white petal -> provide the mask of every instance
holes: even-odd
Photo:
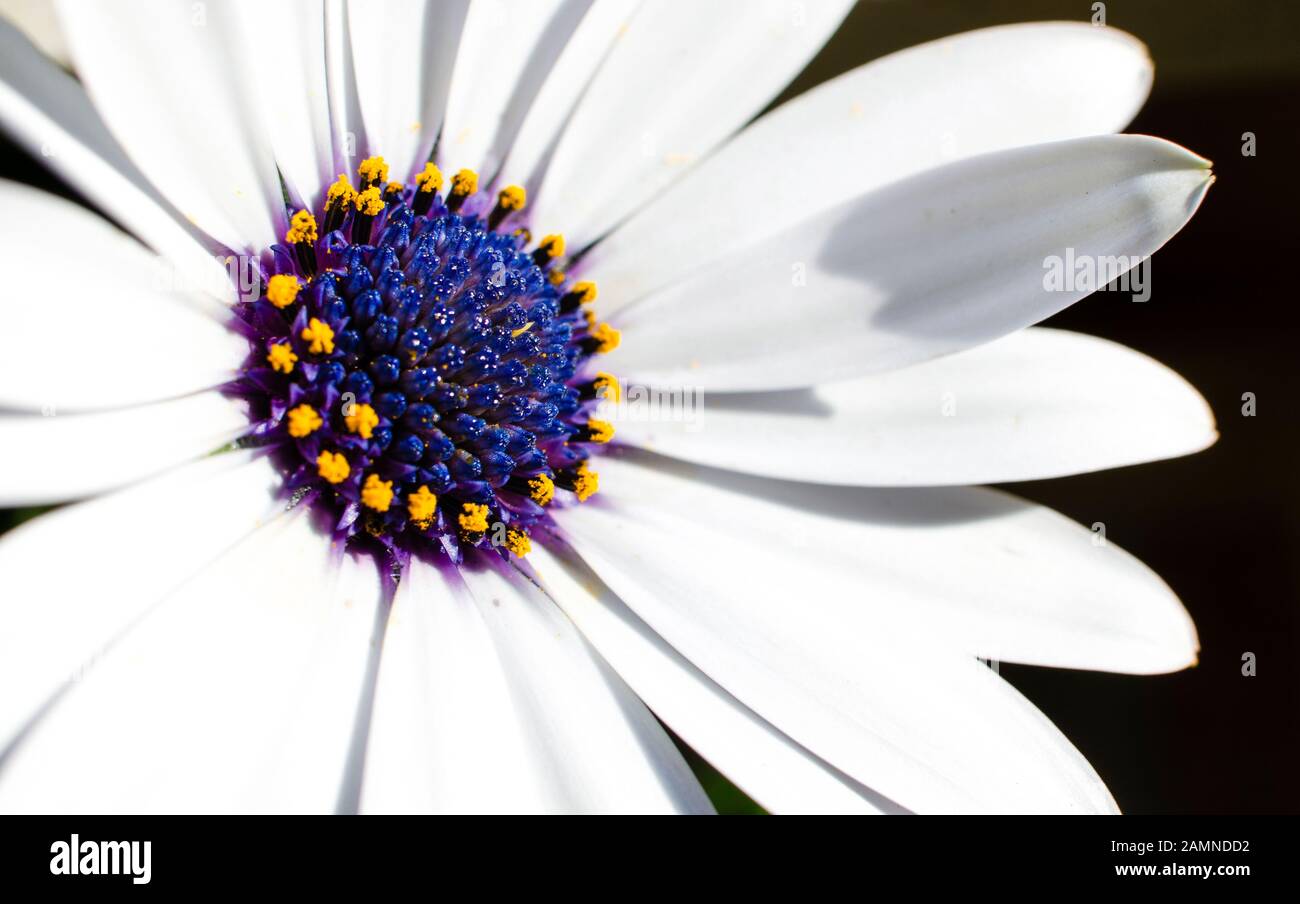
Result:
[[[1113,547],[1093,545],[1087,533],[1060,519],[988,492],[965,490],[866,490],[807,486],[684,469],[600,461],[604,501],[563,511],[562,532],[611,589],[658,634],[727,691],[809,750],[899,805],[917,811],[1104,811],[1114,806],[1096,774],[1044,717],[966,652],[971,648],[1005,659],[1060,659],[1067,665],[1173,667],[1175,653],[1188,653],[1191,626],[1170,593],[1145,568]]]
[[[0,20],[0,122],[20,145],[158,252],[169,258],[186,272],[216,280],[222,298],[230,293],[220,282],[223,272],[197,238],[194,228],[180,221],[171,207],[130,160],[104,124],[81,85],[39,53],[12,27]]]
[[[622,312],[623,344],[609,359],[608,368],[634,382],[729,391],[794,388],[896,368],[977,345],[1037,322],[1099,288],[1080,280],[1051,286],[1051,261],[1126,259],[1122,271],[1155,252],[1188,221],[1212,180],[1208,162],[1171,143],[1143,136],[1116,135],[1092,137],[982,155],[897,182],[821,214],[648,297]]]
[[[588,516],[589,505],[564,514],[561,526],[620,517],[635,519],[650,534],[686,517],[690,524],[672,544],[699,550],[691,556],[670,559],[689,575],[694,558],[704,570],[719,544],[725,544],[733,582],[753,581],[766,570],[784,584],[761,592],[766,596],[800,593],[809,612],[824,611],[829,622],[894,626],[980,657],[1039,665],[1139,673],[1169,672],[1195,663],[1197,644],[1194,625],[1174,594],[1150,569],[1109,541],[1046,508],[1002,493],[976,488],[867,489],[791,483],[701,468],[635,453],[628,462],[602,457],[602,495],[618,505],[615,513]],[[863,587],[862,599],[846,598],[846,588]]]
[[[52,409],[46,414],[0,414],[0,448],[4,448],[5,468],[0,473],[0,506],[43,504],[80,498],[138,481],[175,465],[208,454],[244,434],[250,427],[244,404],[211,390],[194,395],[149,405],[84,414],[62,414]]]
[[[603,315],[695,270],[723,252],[748,246],[839,202],[941,164],[995,150],[1117,131],[1129,123],[1151,89],[1152,65],[1143,44],[1118,29],[1058,22],[1001,26],[944,38],[875,60],[809,91],[761,118],[676,183],[593,251],[582,274],[601,283]]]
[[[807,751],[739,702],[657,636],[580,561],[570,554],[554,555],[538,544],[528,558],[545,588],[598,651],[639,696],[678,736],[768,810],[777,813],[870,813],[895,812],[899,809]]]
[[[495,572],[463,572],[465,586],[416,561],[401,585],[385,640],[363,786],[362,809],[368,812],[695,812],[709,809],[707,799],[671,742],[644,707],[592,651],[552,602],[517,575],[508,580]]]
[[[836,29],[852,4],[851,0],[827,0],[814,4],[756,4],[749,0],[723,0],[695,5],[685,14],[674,0],[645,0],[575,110],[556,149],[537,196],[532,221],[543,231],[563,232],[575,252],[600,237],[682,175],[766,105],[797,75]]]
[[[323,0],[279,0],[271,4],[258,0],[239,0],[243,38],[251,49],[251,57],[263,89],[253,96],[263,107],[262,115],[278,167],[292,196],[316,209],[334,175],[334,153],[327,86],[325,12]]]
[[[280,183],[262,113],[266,106],[258,94],[275,90],[257,79],[248,44],[242,38],[242,6],[192,3],[187,0],[141,0],[127,4],[85,4],[59,0],[61,19],[78,72],[110,129],[143,172],[184,215],[233,251],[258,251],[274,242],[285,220]]]
[[[253,534],[180,589],[121,638],[52,704],[9,754],[0,777],[0,810],[55,812],[332,812],[339,801],[373,645],[378,639],[381,591],[373,563],[368,575],[342,575],[329,558],[329,543],[300,511],[294,511]]]
[[[26,34],[35,45],[45,54],[63,65],[68,65],[68,53],[66,43],[61,32],[54,10],[47,0],[0,0],[0,17],[7,18]]]
[[[46,514],[21,526],[0,539],[0,568],[6,576],[6,592],[0,607],[0,683],[7,689],[0,697],[0,749],[7,747],[17,732],[55,692],[149,609],[285,506],[274,498],[282,478],[265,457],[243,451],[207,458],[126,490]]]
[[[1176,373],[1145,356],[1102,338],[1032,327],[975,349],[883,374],[784,392],[707,395],[691,418],[651,417],[652,410],[638,405],[605,405],[601,415],[615,423],[619,440],[689,461],[760,475],[829,484],[889,486],[967,485],[1050,478],[1175,457],[1204,449],[1217,439],[1213,413],[1199,393]]]
[[[452,72],[468,8],[468,0],[391,0],[383,5],[349,2],[348,19],[357,90],[370,154],[383,156],[390,167],[390,179],[406,182],[427,160],[443,122]]]
[[[544,168],[578,101],[615,43],[626,32],[632,17],[643,0],[603,0],[591,4],[544,76],[534,98],[527,95],[527,85],[521,83],[516,93],[517,100],[528,105],[517,135],[509,142],[503,141],[501,147],[507,158],[502,170],[506,181],[525,184],[534,197]],[[538,65],[542,64],[541,47],[552,48],[546,43],[539,46]],[[566,8],[576,5],[574,0],[566,0]],[[455,166],[457,162],[447,158],[446,163]]]
[[[0,202],[7,214],[0,236],[11,260],[20,262],[30,279],[0,289],[0,315],[7,326],[0,334],[0,406],[40,410],[46,406],[75,409],[121,406],[173,397],[218,385],[232,378],[248,350],[248,343],[220,323],[204,297],[169,287],[170,267],[105,221],[76,204],[20,184],[0,181]]]
[[[471,5],[458,54],[438,156],[453,169],[465,166],[478,170],[482,177],[491,178],[501,163],[541,86],[590,6],[592,0],[536,0],[523,4],[500,0],[479,0]]]

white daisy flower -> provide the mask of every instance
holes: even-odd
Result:
[[[1143,261],[1184,225],[1212,181],[1207,161],[1161,139],[1118,134],[1147,96],[1153,68],[1141,43],[1115,29],[1056,23],[991,28],[923,45],[858,67],[756,118],[837,29],[851,2],[670,4],[664,0],[169,2],[58,4],[76,80],[5,25],[0,31],[0,119],[12,135],[131,235],[72,204],[16,183],[0,183],[5,274],[0,352],[0,506],[84,500],[30,522],[0,540],[0,811],[708,811],[711,805],[662,724],[767,808],[779,812],[1113,811],[1100,777],[1050,722],[979,659],[1146,674],[1194,663],[1196,631],[1175,595],[1141,562],[1042,506],[969,485],[1052,477],[1187,454],[1214,442],[1213,418],[1198,393],[1159,363],[1103,340],[1031,326],[1096,288],[1044,280],[1047,259]],[[598,416],[626,388],[707,400],[702,420]]]

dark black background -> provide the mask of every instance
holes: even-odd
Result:
[[[1047,323],[1119,341],[1167,363],[1201,390],[1217,415],[1221,439],[1211,450],[1190,458],[1009,488],[1084,523],[1105,522],[1109,539],[1132,552],[1161,574],[1186,603],[1200,631],[1202,651],[1199,667],[1171,676],[1134,677],[1002,665],[1002,673],[1056,722],[1097,769],[1128,813],[1300,813],[1300,616],[1297,612],[1300,480],[1296,472],[1300,382],[1296,378],[1297,213],[1300,209],[1300,3],[1283,0],[1240,2],[1117,0],[1106,4],[1107,22],[1147,41],[1157,65],[1153,96],[1129,131],[1168,137],[1213,160],[1217,179],[1196,218],[1153,259],[1151,301],[1136,305],[1117,292],[1092,296]],[[1013,21],[1091,18],[1091,2],[1032,2],[867,0],[785,97],[891,50],[962,30]],[[0,176],[64,192],[38,163],[0,138]],[[1240,659],[1247,650],[1257,655],[1257,676],[1242,677]],[[1256,133],[1257,157],[1242,156],[1242,132]],[[1257,416],[1241,416],[1242,393],[1256,394]],[[0,531],[21,515],[0,511]],[[720,792],[723,808],[745,809]]]

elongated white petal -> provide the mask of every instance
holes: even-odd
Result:
[[[446,121],[439,147],[439,157],[452,168],[473,167],[486,179],[494,175],[545,80],[591,4],[591,0],[538,0],[523,5],[505,0],[479,0],[471,5],[452,80]]]
[[[60,0],[59,12],[78,72],[108,125],[137,166],[180,212],[223,244],[236,251],[260,250],[275,241],[285,219],[280,185],[259,93],[274,90],[257,79],[242,26],[243,7],[232,4],[195,4],[185,0],[142,0],[128,4],[85,4]]]
[[[416,561],[399,592],[385,640],[362,794],[362,809],[369,812],[692,812],[710,809],[706,798],[668,737],[620,680],[592,651],[551,601],[520,578],[465,570],[463,586]]]
[[[708,395],[690,417],[650,419],[651,410],[637,405],[613,407],[603,415],[615,422],[619,440],[675,457],[753,474],[828,484],[891,486],[965,485],[1051,478],[1179,456],[1204,449],[1217,438],[1213,413],[1198,392],[1177,374],[1148,357],[1106,340],[1057,330],[1030,328],[977,348],[895,371],[797,391]]]
[[[119,492],[43,515],[0,538],[0,571],[5,575],[6,591],[0,606],[0,682],[6,689],[0,700],[0,750],[8,746],[16,734],[54,694],[115,638],[166,595],[181,585],[285,505],[273,498],[281,478],[267,460],[247,452],[235,452],[205,459]]]
[[[543,53],[550,51],[551,33],[543,39],[525,77],[532,75],[534,62],[538,63],[537,77],[542,81],[535,96],[528,97],[528,85],[520,82],[513,102],[528,106],[525,111],[512,110],[512,116],[522,111],[523,118],[516,135],[501,132],[500,149],[506,160],[501,170],[503,181],[525,184],[534,197],[545,167],[578,101],[612,48],[625,32],[642,0],[602,0],[590,5],[547,72],[542,73]],[[577,0],[566,0],[564,17]],[[456,166],[455,160],[446,158],[445,163]],[[553,24],[562,25],[562,18],[557,18]]]
[[[179,589],[116,642],[55,701],[18,742],[0,770],[0,811],[94,812],[332,812],[338,803],[373,642],[377,639],[380,584],[372,562],[364,563],[370,575],[343,576],[329,560],[328,539],[313,529],[307,516],[294,511],[256,532]]]
[[[80,206],[21,184],[0,181],[0,203],[7,213],[0,235],[10,259],[21,263],[30,278],[8,282],[0,292],[0,316],[7,326],[0,334],[0,406],[40,411],[45,407],[77,409],[120,406],[174,397],[212,387],[231,379],[248,350],[248,344],[218,321],[224,309],[204,307],[204,297],[171,288],[166,281],[175,272],[134,240]]]
[[[714,257],[784,231],[788,226],[844,200],[933,167],[986,152],[1120,130],[1130,121],[1149,93],[1153,67],[1143,44],[1120,30],[1078,23],[1027,23],[973,31],[910,48],[866,64],[801,95],[758,120],[673,185],[593,251],[583,276],[600,282],[604,314],[707,264]]]
[[[130,160],[105,125],[80,84],[45,57],[9,24],[0,20],[0,124],[28,152],[41,158],[52,170],[150,246],[196,278],[209,277],[215,269],[217,281],[221,270],[200,242],[192,228],[178,219],[175,212]],[[225,299],[228,290],[214,293]]]
[[[0,448],[4,448],[5,466],[0,472],[0,506],[43,504],[81,498],[140,480],[220,448],[249,430],[249,422],[243,404],[211,390],[173,400],[135,407],[82,414],[61,414],[56,409],[40,414],[0,414]]]
[[[780,813],[867,813],[898,812],[898,808],[810,753],[739,702],[657,636],[580,561],[570,555],[555,555],[536,545],[529,558],[547,591],[599,652],[638,695],[678,736],[770,811]]]
[[[243,40],[247,42],[262,89],[253,96],[263,107],[262,116],[277,166],[295,200],[316,209],[335,171],[327,79],[325,23],[325,6],[322,0],[286,0],[270,3],[254,0],[239,0]]]
[[[683,11],[673,0],[645,0],[573,113],[539,190],[533,221],[541,230],[564,232],[575,251],[593,242],[683,174],[766,105],[794,78],[836,29],[852,4],[851,0],[832,0],[800,6],[757,4],[744,0],[718,0]]]
[[[390,178],[405,182],[428,158],[444,119],[451,77],[469,3],[465,0],[391,0],[383,5],[353,2],[348,3],[348,22],[357,89],[370,154],[383,156],[391,168]]]
[[[1193,645],[1190,623],[1170,593],[1144,567],[1111,546],[1094,546],[1086,532],[1038,509],[980,491],[817,488],[687,469],[604,460],[600,465],[605,502],[566,511],[562,531],[596,572],[656,633],[743,703],[817,755],[898,804],[918,812],[984,810],[1101,811],[1114,806],[1094,772],[1044,717],[973,658],[971,649],[1001,658],[1157,671],[1184,663]],[[1071,587],[1061,588],[1060,574],[1071,574]]]
[[[1078,260],[1123,271],[1157,250],[1189,220],[1212,180],[1208,162],[1169,142],[1143,136],[1116,135],[1093,137],[987,154],[911,177],[829,210],[648,297],[622,313],[623,342],[607,366],[635,382],[730,391],[794,388],[888,370],[981,344],[1044,319],[1101,286],[1075,273]]]
[[[689,521],[672,544],[699,550],[692,557],[671,559],[691,575],[725,542],[730,566],[718,580],[759,581],[743,575],[767,572],[781,584],[761,593],[774,600],[798,592],[805,613],[824,612],[828,621],[870,629],[877,625],[920,634],[979,657],[1039,665],[1137,673],[1161,673],[1193,665],[1198,650],[1194,625],[1174,594],[1151,570],[1113,543],[1046,508],[999,492],[975,488],[855,488],[812,485],[738,475],[634,453],[630,462],[601,458],[602,494],[617,504],[609,514],[587,515],[588,505],[572,515],[575,520],[632,517],[650,534],[676,521]],[[570,527],[570,511],[561,525]]]

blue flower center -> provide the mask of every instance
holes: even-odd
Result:
[[[297,211],[283,243],[271,246],[261,297],[236,307],[252,349],[234,390],[249,398],[257,440],[272,447],[289,489],[322,511],[337,539],[372,542],[400,555],[422,552],[460,562],[468,546],[507,556],[527,554],[532,530],[557,507],[584,500],[597,488],[588,453],[613,435],[610,424],[589,417],[593,403],[619,389],[613,376],[593,371],[592,357],[617,345],[618,333],[590,314],[595,285],[571,282],[562,269],[564,238],[552,234],[533,245],[529,231],[507,225],[524,204],[524,191],[513,185],[501,191],[490,209],[478,203],[476,174],[464,169],[453,177],[447,192],[439,169],[428,163],[410,186],[387,181],[387,166],[377,157],[362,162],[357,189],[344,174],[330,188],[320,212]]]

